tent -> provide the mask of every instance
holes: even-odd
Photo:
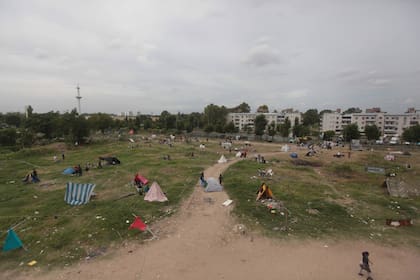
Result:
[[[298,158],[298,154],[294,152],[290,154],[290,157],[293,158]]]
[[[223,187],[220,185],[218,180],[212,177],[211,177],[207,179],[207,185],[205,189],[205,192],[218,192],[223,190]]]
[[[260,187],[258,191],[257,190],[257,195],[256,199],[257,201],[261,199],[268,199],[273,198],[273,194],[270,188],[264,183],[260,186]]]
[[[73,167],[69,167],[65,169],[62,174],[68,175],[73,174],[75,174],[75,169]]]
[[[235,156],[235,157],[239,157],[237,158],[241,157],[242,153],[243,152],[238,151]]]
[[[119,164],[121,163],[119,159],[115,157],[99,157],[100,160],[104,160],[105,161],[109,164],[110,164],[114,165]]]
[[[286,144],[287,145],[283,145],[281,148],[281,152],[289,152],[290,151],[290,147]]]
[[[87,183],[87,184],[80,183],[76,183],[68,182],[66,186],[66,190],[64,200],[67,203],[74,206],[74,205],[78,205],[87,204],[89,201],[94,189],[96,185],[94,184]]]
[[[227,160],[223,154],[218,161],[218,163],[226,163],[227,161]]]
[[[161,189],[158,183],[154,181],[151,186],[149,190],[146,194],[144,198],[144,200],[152,202],[153,201],[163,202],[168,201],[168,199]]]
[[[15,249],[22,247],[23,247],[23,243],[22,242],[14,231],[13,229],[9,229],[7,233],[6,239],[3,248],[3,252],[9,251]]]
[[[134,179],[135,183],[142,183],[140,184],[145,185],[149,182],[148,179],[147,179],[138,173],[137,172]]]
[[[201,149],[205,149],[205,145],[204,144],[200,144],[199,148]]]

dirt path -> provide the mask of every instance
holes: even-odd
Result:
[[[154,240],[142,245],[131,243],[109,256],[87,261],[62,270],[14,277],[9,279],[102,279],[157,279],[162,280],[175,279],[200,280],[207,279],[238,279],[249,280],[262,279],[266,280],[291,279],[311,280],[322,279],[367,279],[357,275],[361,252],[367,250],[371,253],[372,267],[374,279],[405,280],[420,280],[420,254],[399,248],[384,247],[365,242],[351,241],[336,243],[325,241],[291,242],[270,240],[256,235],[235,233],[233,229],[235,224],[234,218],[229,214],[233,206],[225,207],[221,205],[228,197],[225,192],[205,193],[201,187],[195,185],[193,194],[185,201],[176,216],[165,219],[152,227],[159,236],[159,240]],[[223,164],[216,164],[205,171],[205,177],[218,177],[233,161]]]

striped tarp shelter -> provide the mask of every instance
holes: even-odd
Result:
[[[64,200],[67,203],[71,205],[80,205],[88,203],[95,187],[96,186],[95,184],[85,183],[86,184],[80,183],[76,183],[68,182],[66,186],[66,190]]]

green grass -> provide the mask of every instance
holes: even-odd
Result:
[[[140,215],[145,222],[152,223],[177,210],[182,200],[190,195],[201,171],[214,164],[220,156],[221,149],[216,142],[208,142],[204,151],[198,149],[199,143],[177,143],[172,147],[154,142],[148,143],[140,142],[140,146],[132,149],[123,141],[94,144],[67,149],[62,145],[52,145],[23,150],[14,153],[3,150],[0,157],[0,241],[4,240],[8,227],[23,222],[15,230],[29,251],[17,250],[0,254],[0,269],[27,269],[18,265],[35,259],[42,268],[55,267],[73,263],[114,246],[118,247],[126,240],[135,240],[139,242],[150,237],[147,233],[128,230],[126,220],[133,221],[132,213]],[[240,221],[268,236],[279,238],[342,239],[366,239],[390,245],[405,244],[420,248],[420,197],[406,199],[389,197],[381,186],[385,176],[365,172],[365,166],[379,166],[394,171],[408,182],[420,182],[420,153],[415,151],[411,157],[398,157],[394,163],[383,160],[384,152],[372,153],[353,153],[351,160],[343,159],[337,160],[329,158],[324,154],[316,158],[307,158],[304,166],[294,165],[287,154],[266,158],[268,163],[263,165],[251,160],[240,161],[229,168],[224,174],[225,189],[235,202],[234,213]],[[152,181],[157,181],[169,198],[169,203],[147,203],[138,195],[119,198],[136,190],[129,184],[137,171]],[[69,181],[95,183],[97,196],[86,205],[74,207],[64,203],[65,184]],[[123,164],[116,166],[105,166],[101,169],[94,168],[79,177],[68,176],[60,174],[67,167],[88,162],[96,164],[99,156],[117,156]],[[273,214],[265,206],[255,201],[257,189],[265,180],[277,199],[282,201],[287,209]],[[385,220],[410,218],[415,221],[414,226],[395,228],[385,226]],[[21,179],[36,166],[41,180],[40,184],[22,184]],[[274,146],[252,144],[253,152],[263,153],[279,149]],[[275,175],[271,178],[259,178],[257,170],[272,168]],[[66,159],[55,164],[52,159],[54,155],[60,156],[64,148]],[[172,160],[166,161],[161,158],[169,153]],[[413,167],[409,170],[404,167],[408,161]],[[195,155],[194,159],[190,157],[192,151]]]
[[[156,143],[143,144],[131,150],[126,142],[94,144],[68,149],[65,153],[65,160],[55,163],[52,156],[57,155],[60,159],[63,146],[46,146],[22,150],[15,153],[4,153],[0,155],[0,238],[3,242],[9,227],[23,221],[15,230],[29,252],[18,250],[0,254],[1,269],[15,268],[21,263],[35,259],[41,267],[51,267],[73,263],[100,249],[120,244],[123,240],[132,239],[144,240],[151,237],[147,234],[129,230],[126,220],[133,221],[132,213],[140,215],[144,221],[151,223],[176,210],[182,200],[191,193],[201,171],[215,162],[219,156],[213,151],[218,149],[217,143],[208,143],[205,151],[200,151],[198,147],[199,143],[175,143],[173,147]],[[170,201],[163,203],[151,203],[144,201],[142,196],[135,195],[117,199],[136,190],[130,183],[137,171],[151,181],[157,180]],[[67,181],[96,183],[97,198],[82,206],[69,206],[64,201],[65,185]],[[94,168],[79,177],[62,175],[62,171],[67,167],[79,164],[83,167],[88,162],[96,164],[98,157],[106,155],[117,156],[123,164],[115,166],[105,166],[101,169]],[[42,182],[36,184],[24,184],[20,180],[35,167]],[[167,153],[171,156],[170,162],[161,158]],[[188,156],[193,150],[195,154],[194,159]]]
[[[394,198],[387,195],[381,185],[385,177],[381,175],[365,173],[364,168],[367,164],[400,170],[397,176],[404,176],[405,179],[420,182],[420,176],[415,173],[416,168],[420,168],[420,162],[415,155],[410,159],[414,167],[410,170],[404,170],[403,166],[404,158],[391,163],[383,160],[383,155],[360,154],[356,159],[355,155],[351,161],[332,161],[325,158],[321,167],[301,166],[295,166],[288,160],[273,158],[268,165],[263,166],[251,161],[242,161],[231,167],[224,175],[226,190],[235,203],[234,213],[245,223],[252,228],[260,231],[267,235],[282,238],[329,238],[336,239],[351,238],[372,240],[382,243],[395,245],[400,244],[413,245],[420,249],[420,227],[418,223],[420,215],[420,198]],[[289,212],[286,224],[286,216],[278,212],[272,214],[267,207],[255,201],[257,188],[265,181],[272,190],[276,199],[282,201]],[[414,226],[408,227],[393,228],[385,225],[386,219],[404,219],[409,218],[415,221]],[[274,172],[273,179],[259,178],[249,179],[256,174],[258,168],[272,168]]]

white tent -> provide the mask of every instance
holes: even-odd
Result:
[[[201,149],[205,149],[205,145],[204,144],[200,144],[199,148]]]
[[[156,201],[163,202],[168,201],[168,199],[161,189],[158,183],[157,182],[153,182],[150,188],[146,194],[144,198],[144,200],[149,201]]]
[[[227,161],[227,160],[223,154],[218,161],[218,163],[226,163]]]
[[[289,152],[290,151],[290,147],[286,144],[282,146],[281,149],[282,152]]]
[[[235,157],[241,157],[242,153],[240,151],[236,153]]]
[[[205,189],[205,192],[219,192],[223,190],[223,187],[219,184],[218,180],[212,177],[211,177],[207,179],[207,185]]]

